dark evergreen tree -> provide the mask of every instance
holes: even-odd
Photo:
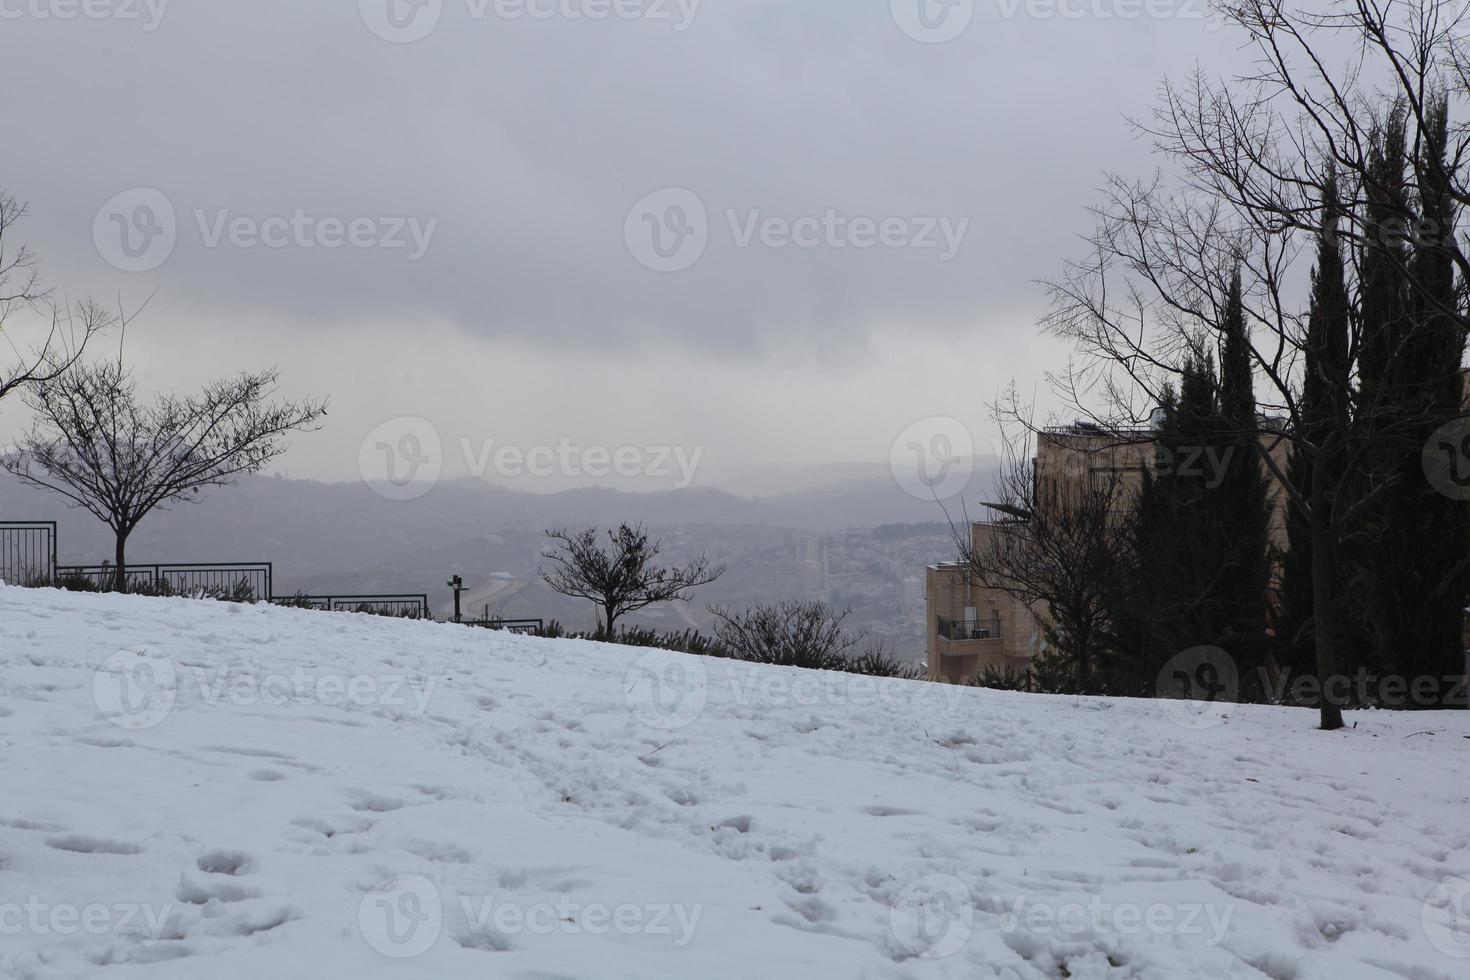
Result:
[[[1365,202],[1359,258],[1360,282],[1358,302],[1357,399],[1353,408],[1356,445],[1345,451],[1363,457],[1353,478],[1342,486],[1345,507],[1355,500],[1370,504],[1360,520],[1347,529],[1339,549],[1340,623],[1344,628],[1337,630],[1338,670],[1350,674],[1360,670],[1381,674],[1394,670],[1392,613],[1386,610],[1384,590],[1396,591],[1391,581],[1403,572],[1395,549],[1387,546],[1402,534],[1395,514],[1400,503],[1390,499],[1383,486],[1399,472],[1409,444],[1401,439],[1405,367],[1404,344],[1411,331],[1408,233],[1413,225],[1407,171],[1406,109],[1400,102],[1390,106],[1380,131],[1374,134],[1361,194]]]
[[[1232,276],[1222,319],[1221,361],[1218,438],[1204,449],[1204,463],[1212,471],[1201,519],[1211,526],[1220,551],[1222,601],[1225,607],[1220,644],[1235,658],[1244,682],[1256,682],[1267,659],[1268,590],[1271,576],[1269,484],[1259,456],[1261,435],[1255,394],[1253,356],[1243,299],[1239,269]]]
[[[1346,409],[1337,393],[1346,390],[1350,364],[1351,303],[1348,291],[1345,263],[1338,234],[1341,208],[1335,180],[1327,182],[1314,271],[1307,334],[1304,342],[1302,388],[1299,396],[1300,438],[1292,440],[1286,475],[1303,499],[1312,499],[1313,447],[1323,446],[1334,426],[1334,412]],[[1298,507],[1286,508],[1286,552],[1281,561],[1281,578],[1277,608],[1275,657],[1281,669],[1293,676],[1314,674],[1316,656],[1312,634],[1314,601],[1311,528],[1306,517]]]
[[[1392,368],[1404,328],[1408,287],[1406,243],[1410,212],[1406,202],[1405,112],[1401,105],[1392,106],[1381,132],[1374,137],[1362,193],[1366,203],[1360,266],[1361,288],[1361,311],[1358,367],[1361,389],[1360,407],[1369,410],[1382,398],[1381,389],[1391,383]]]
[[[1140,637],[1139,682],[1152,687],[1159,667],[1177,653],[1196,646],[1220,644],[1228,630],[1229,611],[1219,524],[1210,518],[1214,476],[1205,452],[1218,444],[1220,436],[1219,385],[1211,357],[1190,354],[1182,370],[1179,395],[1167,397],[1160,407],[1155,467],[1144,473],[1134,516],[1134,551],[1137,557],[1130,619]]]
[[[1454,233],[1455,207],[1447,176],[1452,165],[1447,158],[1448,106],[1442,97],[1431,103],[1413,164],[1418,207],[1406,250],[1408,290],[1397,330],[1388,331],[1392,349],[1371,409],[1397,430],[1379,470],[1384,485],[1367,538],[1373,551],[1363,555],[1367,582],[1371,580],[1369,619],[1375,666],[1408,678],[1443,678],[1463,672],[1462,630],[1467,593],[1466,571],[1470,542],[1466,503],[1443,495],[1423,477],[1421,454],[1436,429],[1463,414],[1461,365],[1466,350],[1453,262],[1445,239]],[[1439,690],[1439,697],[1413,697],[1414,707],[1436,707],[1451,685],[1441,684],[1421,690]]]

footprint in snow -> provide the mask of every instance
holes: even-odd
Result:
[[[177,899],[181,902],[194,905],[206,905],[211,902],[233,903],[261,897],[258,890],[226,881],[199,881],[192,878],[187,874],[182,875],[176,893]]]
[[[359,812],[384,813],[389,813],[403,808],[406,804],[401,800],[386,797],[364,791],[359,790],[348,793],[353,797],[349,805],[352,809]]]
[[[18,818],[0,818],[0,826],[23,831],[51,833],[63,833],[66,828],[61,825]]]
[[[70,835],[51,838],[45,842],[47,846],[57,850],[73,853],[89,854],[134,855],[142,852],[143,847],[131,843],[83,835]]]
[[[207,874],[237,876],[251,873],[255,867],[255,861],[247,854],[240,851],[219,849],[206,852],[198,858],[196,863],[199,870]]]

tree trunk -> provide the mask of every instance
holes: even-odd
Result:
[[[113,591],[125,594],[128,590],[126,558],[126,542],[130,531],[117,531],[115,542],[115,559]]]
[[[1078,695],[1086,693],[1087,687],[1089,652],[1091,633],[1091,629],[1081,631],[1077,639],[1076,686]]]
[[[1309,518],[1311,526],[1313,549],[1312,558],[1313,624],[1320,709],[1320,728],[1329,732],[1344,727],[1342,708],[1332,697],[1333,682],[1338,673],[1335,642],[1336,629],[1334,604],[1335,552],[1331,532],[1330,506],[1324,498],[1325,468],[1321,460],[1323,454],[1319,451],[1315,465]]]

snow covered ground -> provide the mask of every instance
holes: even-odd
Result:
[[[1354,713],[1351,732],[1320,734],[1307,713],[1254,707],[1181,714],[1181,703],[1038,697],[802,672],[361,616],[187,601],[0,590],[0,977],[315,978],[842,978],[1462,978],[1470,975],[1470,719],[1453,714]]]

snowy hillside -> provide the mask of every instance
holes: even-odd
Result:
[[[314,978],[804,978],[1407,978],[1433,980],[1470,976],[1470,880],[1470,719],[1459,716],[1355,713],[1350,732],[1320,734],[1307,713],[1247,707],[1196,715],[1177,703],[1047,698],[784,670],[344,614],[0,588],[0,977]]]

